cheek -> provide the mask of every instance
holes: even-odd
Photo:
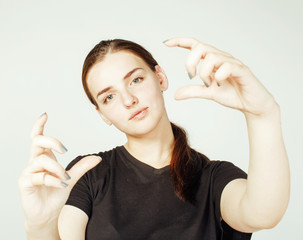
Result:
[[[145,85],[141,87],[143,88],[138,89],[137,96],[139,97],[139,101],[141,99],[148,100],[157,101],[158,98],[162,98],[162,96],[160,88],[157,84],[152,81],[147,82],[149,83],[143,84]]]
[[[108,120],[114,124],[117,122],[119,122],[121,119],[121,108],[118,108],[120,107],[116,105],[118,104],[111,104],[111,106],[100,108],[101,111],[103,116]]]
[[[106,113],[106,117],[114,124],[120,121],[123,115],[122,113],[121,115],[121,109],[112,108]]]

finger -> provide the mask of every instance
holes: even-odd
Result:
[[[182,100],[192,98],[197,98],[212,99],[211,89],[207,88],[206,86],[200,85],[188,85],[178,89],[175,94],[175,99],[178,100]]]
[[[45,149],[45,155],[49,156],[49,158],[54,159],[52,160],[57,161],[55,154],[51,151],[53,150],[47,149]]]
[[[63,153],[67,152],[67,150],[65,146],[58,140],[55,138],[47,136],[39,135],[35,135],[32,142],[31,153],[31,158],[34,158],[44,153],[46,149],[53,150],[59,153]]]
[[[206,86],[211,86],[212,84],[213,78],[216,82],[217,80],[214,73],[218,72],[217,71],[221,66],[223,64],[226,62],[233,63],[237,62],[237,60],[233,58],[229,57],[216,53],[208,53],[205,58],[202,62],[199,68],[199,75],[201,79],[202,79]]]
[[[190,78],[194,77],[196,74],[196,68],[198,65],[200,61],[200,60],[204,58],[206,53],[206,48],[203,47],[202,44],[196,44],[188,55],[186,59],[185,64],[186,69],[189,74]]]
[[[43,133],[44,127],[47,121],[48,117],[47,113],[43,113],[36,121],[32,129],[31,134],[31,138],[32,138],[37,135],[43,135]]]
[[[94,167],[102,161],[100,160],[102,160],[100,156],[95,156],[91,155],[83,158],[78,162],[68,171],[67,172],[68,174],[71,178],[71,180],[69,180],[69,186],[72,187],[73,187],[80,178],[88,171]]]
[[[50,174],[59,178],[64,181],[69,179],[66,175],[65,169],[57,162],[45,155],[41,155],[31,164],[30,165],[27,170],[30,173],[41,172],[46,171]]]
[[[53,176],[48,174],[45,172],[38,172],[40,173],[35,173],[31,175],[31,179],[32,185],[37,186],[44,186],[60,188],[64,188],[68,186],[67,184],[63,182],[59,179]]]
[[[206,86],[207,87],[209,87],[211,84],[213,79],[212,77],[212,73],[214,70],[215,66],[221,63],[222,62],[215,61],[213,58],[214,55],[212,54],[208,54],[204,60],[201,64],[198,71],[199,71],[199,76]]]
[[[225,80],[230,77],[230,76],[232,72],[232,67],[230,63],[228,62],[223,63],[220,67],[219,67],[214,76],[214,78],[215,78],[217,82],[221,82]]]
[[[243,75],[244,73],[245,75],[244,68],[245,68],[244,65],[236,63],[226,62],[219,67],[214,76],[217,82],[222,82],[230,78],[231,77],[238,77]]]
[[[173,38],[164,42],[167,46],[172,47],[176,46],[185,48],[191,50],[186,59],[185,64],[187,71],[189,74],[190,78],[194,77],[196,74],[196,68],[199,63],[200,60],[205,58],[205,56],[211,53],[216,53],[223,56],[228,57],[232,57],[231,55],[216,48],[210,45],[200,42],[197,40],[193,38]]]
[[[199,42],[199,41],[193,38],[172,38],[163,42],[166,46],[171,47],[182,47],[188,49],[192,49],[193,46]]]
[[[40,173],[35,173],[31,175],[31,181],[34,186],[41,185],[43,185],[44,184],[46,172],[38,172]]]
[[[194,38],[172,38],[165,41],[164,42],[165,45],[169,47],[181,47],[187,49],[192,49],[196,47],[197,45],[201,45],[205,50],[207,52],[219,52],[225,55],[229,55],[229,56],[231,55],[218,49],[208,44],[204,43],[201,42]]]

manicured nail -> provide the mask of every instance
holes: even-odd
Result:
[[[204,84],[208,89],[209,85],[205,82],[203,81]]]
[[[163,41],[164,44],[171,39],[168,39]]]
[[[191,80],[193,77],[191,74],[191,73],[188,72],[188,76]]]
[[[69,174],[65,172],[65,178],[66,180],[70,180],[72,178],[68,175]]]
[[[60,146],[60,147],[64,154],[65,153],[68,151],[66,147],[63,145]]]
[[[46,113],[45,111],[44,113],[39,116],[40,118],[44,116]]]
[[[67,184],[63,182],[61,182],[61,185],[66,188],[67,186],[68,188],[68,184]]]

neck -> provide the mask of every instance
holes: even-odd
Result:
[[[170,122],[167,117],[167,120],[160,124],[159,124],[157,128],[146,136],[134,137],[136,136],[127,136],[128,142],[124,145],[130,154],[131,154],[137,159],[157,169],[162,168],[170,164],[170,161],[173,147],[174,137]]]

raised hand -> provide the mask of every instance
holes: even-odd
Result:
[[[45,228],[50,223],[56,221],[62,208],[66,201],[73,186],[83,174],[98,164],[102,160],[96,156],[89,156],[82,159],[67,172],[64,169],[58,162],[53,152],[64,153],[66,149],[61,142],[54,138],[43,135],[44,126],[47,120],[47,114],[43,114],[35,123],[31,134],[32,142],[29,162],[27,166],[23,171],[19,179],[19,187],[22,204],[24,211],[28,228]]]
[[[180,47],[190,50],[185,63],[186,68],[190,77],[191,78],[198,74],[204,83],[200,85],[187,85],[177,90],[175,97],[177,100],[192,98],[203,98],[213,100],[225,106],[237,109],[243,112],[259,116],[268,112],[275,103],[274,99],[272,96],[264,87],[253,74],[248,67],[239,60],[227,53],[217,49],[214,47],[192,38],[173,38],[164,42],[169,47]],[[197,72],[196,70],[201,60],[201,63]]]

